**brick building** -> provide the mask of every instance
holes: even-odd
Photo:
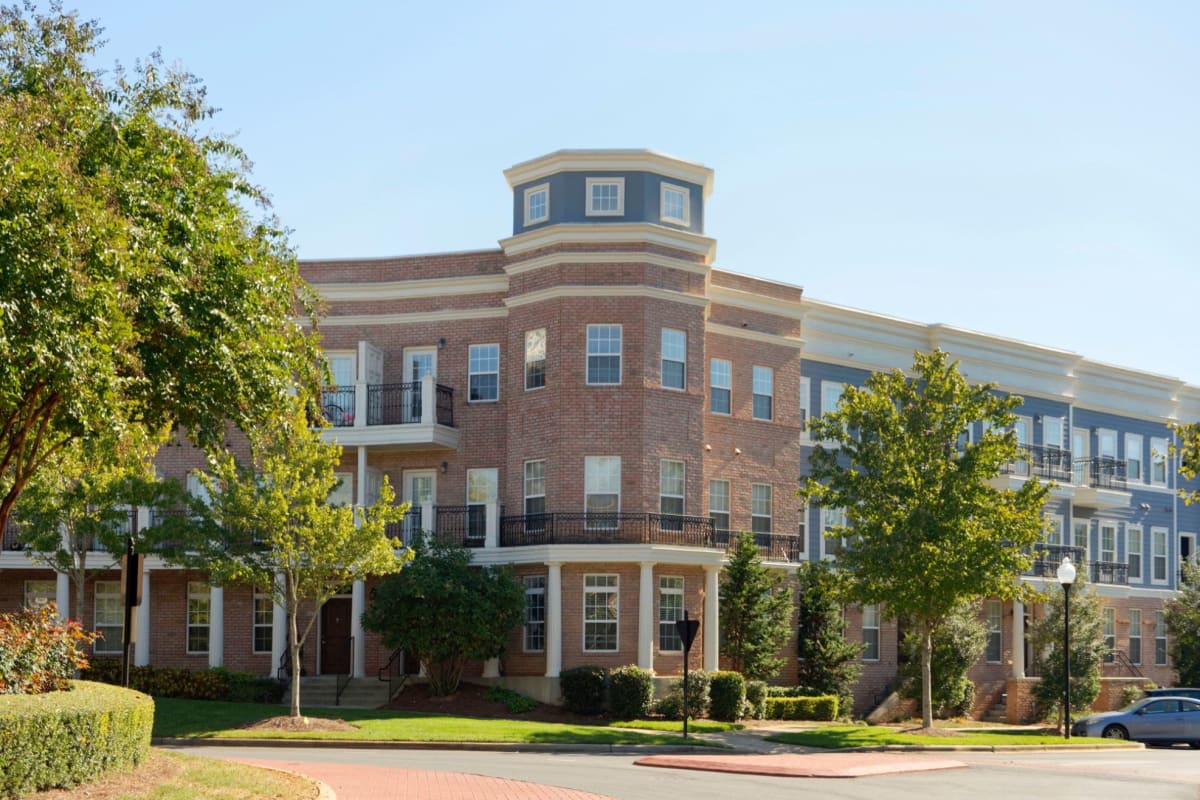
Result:
[[[1085,566],[1105,601],[1115,657],[1111,672],[1137,671],[1169,684],[1161,601],[1177,588],[1180,560],[1194,556],[1200,513],[1179,503],[1167,422],[1200,418],[1200,389],[1174,379],[1096,363],[1064,351],[830,305],[804,297],[800,288],[715,268],[716,242],[704,235],[704,208],[714,174],[704,166],[642,150],[559,151],[505,171],[512,192],[513,228],[497,249],[389,258],[303,261],[302,272],[327,302],[321,333],[337,386],[323,398],[331,437],[345,447],[339,503],[371,503],[385,476],[412,508],[399,534],[434,531],[474,547],[477,563],[512,563],[526,585],[528,623],[513,633],[503,658],[479,666],[531,694],[554,699],[559,671],[583,664],[640,665],[670,676],[681,671],[682,651],[671,624],[684,609],[702,622],[692,666],[715,670],[720,663],[717,615],[721,567],[731,531],[752,531],[766,561],[780,569],[827,556],[820,531],[837,520],[836,509],[802,508],[794,495],[811,446],[804,422],[876,370],[908,367],[914,350],[947,349],[973,382],[992,381],[1026,399],[1016,431],[1027,456],[996,481],[1007,486],[1035,476],[1054,481],[1044,551],[1028,581],[1043,584],[1064,553]],[[199,667],[220,664],[267,674],[281,659],[284,637],[280,610],[246,588],[209,586],[206,577],[152,561],[138,615],[137,662]],[[304,654],[308,672],[373,676],[391,655],[357,623],[372,584],[366,579],[322,609],[316,646]],[[986,703],[1026,676],[1025,630],[1034,610],[992,602],[980,610],[990,629],[988,651],[974,673]],[[847,634],[868,646],[855,708],[864,712],[896,673],[897,629],[878,608],[847,609]],[[51,597],[69,607],[66,584],[7,546],[0,556],[0,609]],[[112,632],[113,583],[103,579],[90,584],[81,617]],[[182,476],[201,462],[188,448],[166,448],[159,462],[164,473]],[[794,657],[779,681],[795,680]]]

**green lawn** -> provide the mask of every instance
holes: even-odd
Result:
[[[950,745],[973,746],[1070,744],[1088,745],[1107,744],[1105,740],[1082,738],[1073,738],[1069,742],[1060,735],[1050,735],[1038,730],[955,731],[954,735],[940,736],[916,735],[902,732],[898,729],[878,726],[832,726],[806,731],[779,734],[767,737],[768,741],[788,744],[828,748],[846,748],[891,745]]]
[[[636,720],[616,721],[604,723],[610,727],[640,729],[683,733],[683,721],[657,720]],[[688,724],[688,733],[712,733],[739,730],[745,727],[740,724],[710,720],[690,720]]]
[[[357,731],[288,733],[241,730],[243,724],[286,713],[280,706],[157,698],[153,733],[155,737],[211,738],[283,738],[370,741],[541,743],[582,744],[681,744],[685,741],[679,736],[662,733],[640,733],[601,726],[575,725],[494,719],[480,719],[408,712],[328,708],[304,709],[303,713],[310,716],[341,719],[356,726]],[[688,739],[688,743],[702,745],[700,741]]]

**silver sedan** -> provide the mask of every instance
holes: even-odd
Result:
[[[1200,748],[1200,700],[1183,697],[1152,697],[1140,700],[1119,711],[1099,713],[1083,717],[1074,723],[1071,730],[1074,735],[1139,741],[1148,744],[1170,745],[1183,742],[1194,748]]]

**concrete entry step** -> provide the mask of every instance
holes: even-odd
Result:
[[[337,696],[337,688],[338,676],[322,675],[301,678],[301,702],[302,706],[356,708],[379,708],[388,702],[388,684],[373,678],[354,678],[346,685],[339,700]]]

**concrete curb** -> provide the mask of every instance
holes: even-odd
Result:
[[[154,738],[151,742],[152,746],[169,747],[242,747],[334,749],[454,750],[463,751],[517,752],[590,753],[635,755],[640,754],[727,753],[736,749],[725,746],[657,745],[520,743],[424,742],[411,742],[299,739],[169,738]]]
[[[1145,745],[1139,742],[1125,742],[1127,743],[1104,745],[1068,745],[1064,744],[1028,745],[883,745],[829,750],[828,752],[1011,752],[1087,752],[1133,750],[1145,750]]]
[[[337,800],[336,794],[330,786],[324,782],[309,775],[282,769],[277,767],[254,764],[253,767],[260,769],[272,771],[311,781],[318,788],[318,794],[315,800]]]

